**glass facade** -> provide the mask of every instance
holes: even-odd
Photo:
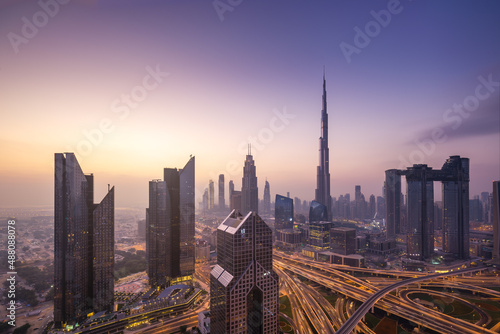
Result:
[[[318,222],[309,222],[309,245],[313,248],[317,250],[326,250],[330,248],[330,230],[333,226],[333,223],[324,221]]]
[[[275,202],[275,230],[284,229],[289,229],[293,228],[294,216],[294,205],[292,199],[281,195],[276,195]]]
[[[250,212],[244,217],[234,210],[217,229],[217,263],[211,272],[210,282],[211,286],[211,332],[216,333],[278,333],[278,297],[278,277],[272,267],[272,231],[267,225],[256,213]]]
[[[114,281],[113,276],[114,254],[110,257],[110,250],[114,252],[114,188],[110,190],[100,205],[93,204],[93,176],[84,174],[73,153],[55,153],[54,247],[54,318],[55,326],[59,328],[67,324],[75,323],[85,318],[88,313],[109,310],[113,307],[113,295]],[[98,258],[103,261],[97,266],[93,259]]]
[[[327,207],[324,205],[316,201],[312,201],[310,206],[309,215],[309,222],[313,222],[326,221],[328,220],[328,214]]]
[[[189,276],[194,273],[195,253],[194,235],[195,231],[194,223],[195,179],[195,158],[191,157],[183,169],[169,168],[164,168],[164,181],[154,180],[149,182],[149,207],[146,211],[147,227],[146,249],[147,253],[149,284],[153,287],[164,287],[169,285],[170,279],[185,276]]]

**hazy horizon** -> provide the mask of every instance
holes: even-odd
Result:
[[[451,154],[470,158],[470,197],[492,189],[492,181],[500,179],[500,20],[500,1],[475,1],[346,1],[306,3],[302,1],[244,1],[223,13],[210,2],[194,2],[149,0],[71,1],[67,5],[47,0],[37,2],[9,0],[0,5],[0,79],[2,121],[0,125],[0,149],[3,162],[0,166],[0,208],[54,205],[54,153],[75,152],[84,174],[94,173],[95,201],[101,201],[109,184],[116,186],[116,207],[148,207],[148,181],[163,178],[163,167],[182,168],[193,154],[196,158],[196,199],[197,205],[210,178],[215,182],[216,204],[218,175],[225,174],[227,206],[229,179],[240,189],[246,146],[250,141],[257,170],[259,198],[262,199],[266,177],[270,184],[272,200],[277,193],[309,201],[314,198],[320,129],[322,82],[325,67],[328,103],[331,193],[334,198],[349,192],[353,197],[355,185],[360,185],[367,201],[370,195],[381,196],[385,170],[424,163],[438,170]],[[440,185],[434,186],[436,200],[440,200]]]

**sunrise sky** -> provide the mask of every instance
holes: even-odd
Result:
[[[196,195],[199,200],[211,177],[215,181],[220,173],[240,187],[247,142],[254,142],[252,151],[256,164],[261,199],[266,177],[271,185],[271,195],[287,193],[310,201],[314,196],[319,139],[323,67],[326,71],[328,97],[330,164],[332,196],[353,192],[358,183],[367,198],[370,194],[381,195],[385,170],[422,162],[439,169],[449,155],[460,155],[471,159],[470,196],[492,189],[491,181],[500,179],[500,1],[377,0],[363,1],[276,1],[84,0],[8,0],[0,2],[0,207],[53,205],[54,152],[75,152],[83,171],[95,175],[96,202],[104,196],[108,183],[116,186],[116,207],[147,207],[149,180],[163,177],[163,167],[183,167],[191,154],[196,156]],[[440,187],[435,185],[436,198],[440,198]]]

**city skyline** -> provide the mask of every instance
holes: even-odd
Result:
[[[314,199],[317,158],[317,145],[321,105],[320,92],[323,67],[328,81],[329,129],[331,196],[354,192],[355,185],[361,185],[365,196],[381,196],[385,170],[421,163],[437,169],[451,154],[470,157],[470,197],[491,190],[491,181],[500,179],[499,139],[500,46],[492,41],[500,39],[499,3],[494,1],[475,2],[385,1],[324,3],[312,5],[299,2],[244,2],[221,15],[211,3],[147,2],[149,6],[129,1],[88,2],[76,1],[57,7],[57,13],[45,14],[47,22],[34,21],[34,14],[48,12],[37,2],[10,2],[1,5],[0,88],[4,93],[0,106],[5,119],[0,126],[0,144],[5,162],[0,170],[1,207],[53,205],[52,152],[75,152],[79,162],[97,174],[95,196],[102,199],[106,192],[105,182],[117,186],[115,207],[147,207],[149,180],[162,177],[161,168],[166,165],[181,165],[190,154],[197,156],[196,203],[200,202],[209,179],[216,180],[221,173],[239,189],[246,146],[250,142],[256,165],[260,200],[266,179],[272,184],[272,195],[288,193],[309,202]]]

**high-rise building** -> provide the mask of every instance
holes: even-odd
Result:
[[[368,215],[369,219],[374,219],[376,211],[376,200],[374,195],[372,194],[369,199]]]
[[[441,169],[442,176],[441,177],[442,184],[443,216],[443,251],[453,254],[457,259],[465,259],[469,258],[469,159],[458,156],[450,156]]]
[[[270,187],[269,183],[266,179],[265,184],[263,200],[263,213],[268,214],[271,212],[271,206]]]
[[[401,195],[401,176],[400,171],[395,169],[385,170],[386,177],[385,186],[384,185],[385,193],[386,229],[386,236],[388,240],[394,240],[397,234],[401,233],[400,228],[401,216],[400,218],[401,210],[401,203],[400,199]]]
[[[431,256],[434,249],[434,206],[433,181],[442,181],[443,197],[443,251],[451,254],[458,259],[467,259],[469,255],[469,159],[458,156],[450,156],[440,170],[435,170],[422,164],[417,164],[404,170],[386,170],[386,187],[387,234],[388,238],[397,233],[396,229],[397,221],[397,214],[401,213],[397,206],[401,204],[402,200],[399,194],[400,190],[400,176],[405,174],[407,181],[406,215],[408,236],[408,253],[411,258],[422,260]]]
[[[233,191],[230,198],[230,207],[231,211],[234,210],[238,210],[236,211],[240,212],[242,208],[242,192],[240,191],[233,190]]]
[[[494,234],[493,245],[493,254],[492,256],[495,261],[500,262],[500,181],[493,181],[493,200],[492,204],[493,218],[493,230]]]
[[[224,186],[225,186],[224,181],[224,175],[222,174],[219,175],[218,190],[219,204],[219,208],[220,210],[224,210],[225,209],[225,205]]]
[[[233,180],[230,180],[229,183],[229,199],[230,199],[234,191],[234,184]]]
[[[217,229],[217,263],[211,272],[210,282],[211,314],[210,325],[212,333],[278,333],[279,299],[278,275],[273,271],[272,246],[272,231],[262,219],[254,212],[250,212],[243,216],[233,209],[231,213]]]
[[[346,255],[355,254],[356,238],[356,229],[352,228],[340,227],[330,228],[330,247],[333,252],[339,254]]]
[[[209,201],[208,188],[205,188],[202,198],[202,208],[204,212],[208,211]]]
[[[208,209],[213,211],[215,203],[214,200],[214,182],[213,180],[209,180],[209,188],[208,186],[209,191],[208,196],[209,194],[208,201]]]
[[[93,174],[85,175],[73,153],[56,153],[55,157],[54,246],[54,321],[57,328],[67,326],[71,328],[86,317],[89,312],[112,311],[113,305],[114,275],[114,188],[108,189],[108,193],[98,205],[93,203],[94,188],[93,183]]]
[[[194,237],[194,206],[195,160],[192,156],[183,169],[169,168],[164,168],[164,181],[154,180],[149,182],[149,207],[146,211],[147,229],[146,244],[149,284],[153,287],[164,287],[169,285],[170,279],[189,276],[194,273],[195,252]]]
[[[433,181],[428,179],[432,168],[419,164],[408,168],[406,173],[407,183],[408,219],[409,233],[407,239],[408,254],[410,258],[422,260],[429,258],[434,253],[434,204]]]
[[[251,211],[258,213],[258,190],[257,183],[256,168],[255,163],[251,154],[251,148],[249,144],[249,149],[244,163],[242,183],[241,198],[241,203],[242,213],[245,214]]]
[[[282,196],[277,194],[275,201],[275,230],[282,229],[288,229],[293,228],[294,216],[294,204],[292,199],[287,197]]]
[[[331,220],[331,206],[330,183],[329,160],[328,135],[328,118],[327,107],[326,84],[325,76],[323,79],[323,93],[322,100],[321,123],[321,136],[319,139],[319,165],[317,168],[317,186],[315,192],[315,201],[321,203],[327,208],[328,220]]]

